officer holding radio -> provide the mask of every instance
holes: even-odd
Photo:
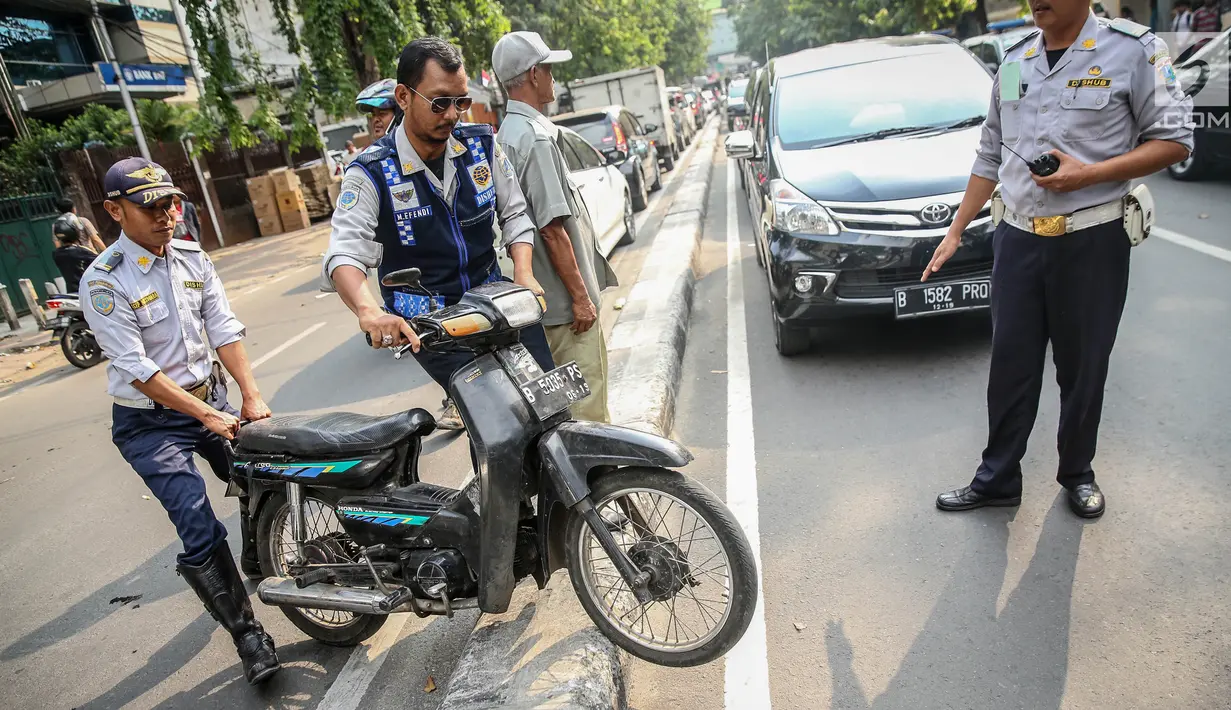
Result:
[[[1093,518],[1103,514],[1106,505],[1092,469],[1110,356],[1127,293],[1130,248],[1144,239],[1153,220],[1153,203],[1144,185],[1131,190],[1131,181],[1186,158],[1192,148],[1191,100],[1180,90],[1166,44],[1145,27],[1126,20],[1097,19],[1086,0],[1030,0],[1038,30],[1009,49],[997,75],[976,158],[962,204],[921,278],[937,273],[957,249],[964,229],[992,197],[995,259],[991,283],[993,339],[988,391],[989,437],[981,462],[970,485],[940,495],[935,504],[946,512],[1020,504],[1022,485],[1021,463],[1037,412],[1047,346],[1050,341],[1061,395],[1057,481],[1067,490],[1070,507],[1080,517]]]

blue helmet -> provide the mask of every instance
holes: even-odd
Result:
[[[394,99],[394,90],[396,86],[396,81],[392,79],[382,79],[368,86],[359,93],[356,99],[356,108],[363,112],[369,112],[380,109],[396,109],[397,105]]]

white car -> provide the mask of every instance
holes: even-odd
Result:
[[[632,203],[627,181],[617,166],[610,164],[607,159],[573,130],[561,126],[561,148],[570,170],[568,178],[581,195],[590,215],[602,253],[609,254],[616,244],[623,245],[631,244],[635,240],[636,232]]]

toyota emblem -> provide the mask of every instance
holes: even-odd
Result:
[[[920,215],[922,220],[929,224],[941,224],[946,222],[950,219],[952,210],[948,205],[941,203],[934,203],[926,206],[922,209]]]

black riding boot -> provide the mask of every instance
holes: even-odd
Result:
[[[218,546],[207,560],[201,566],[178,565],[177,570],[203,602],[206,609],[233,637],[248,683],[253,685],[263,682],[276,673],[280,666],[272,639],[255,619],[249,599],[227,544],[224,542]]]
[[[240,527],[240,532],[242,540],[242,548],[240,560],[240,568],[244,575],[251,579],[260,580],[264,578],[260,565],[254,531],[254,523],[249,519],[248,497],[239,497]]]

